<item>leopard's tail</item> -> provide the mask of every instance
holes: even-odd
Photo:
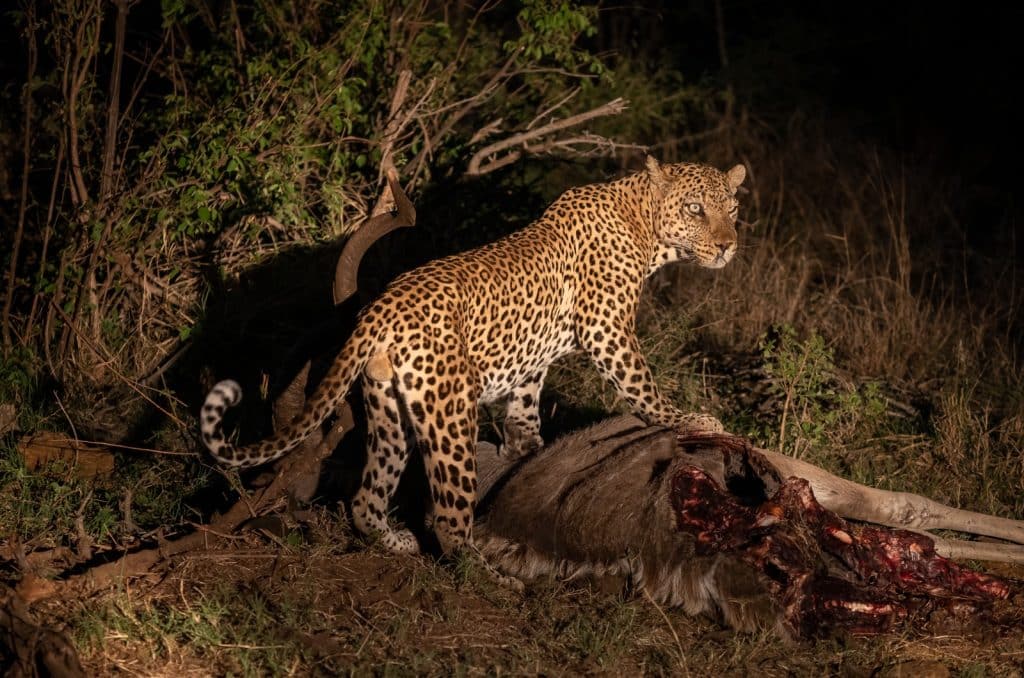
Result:
[[[244,447],[238,447],[227,440],[223,428],[223,418],[227,409],[239,403],[242,395],[241,387],[233,380],[222,381],[215,385],[206,398],[200,415],[202,440],[211,453],[220,463],[232,467],[251,467],[278,459],[296,447],[329,417],[347,395],[355,379],[362,373],[378,342],[363,326],[359,326],[344,346],[327,374],[307,402],[300,416],[294,421],[264,440]]]

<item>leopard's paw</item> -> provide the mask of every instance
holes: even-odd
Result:
[[[544,440],[538,433],[527,430],[506,420],[505,429],[505,442],[498,447],[498,457],[505,460],[513,460],[530,455],[540,450],[544,445]]]
[[[721,422],[715,417],[708,415],[695,413],[684,415],[681,425],[677,428],[686,433],[724,433],[725,429]]]
[[[391,553],[413,555],[420,552],[419,544],[414,534],[409,529],[402,529],[400,530],[392,530],[387,533],[381,535],[380,544]]]

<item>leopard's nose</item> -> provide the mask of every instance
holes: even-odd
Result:
[[[735,240],[730,240],[728,241],[724,241],[716,242],[715,244],[719,252],[719,256],[724,256],[730,248],[732,248],[735,244]]]

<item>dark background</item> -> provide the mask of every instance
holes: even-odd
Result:
[[[706,78],[732,86],[739,100],[779,129],[795,111],[823,115],[830,132],[843,141],[880,144],[903,154],[910,171],[916,163],[931,166],[955,179],[964,194],[957,199],[963,219],[988,220],[1017,209],[1014,197],[1020,173],[1021,132],[1017,101],[1022,72],[1020,46],[1024,9],[1015,3],[853,2],[773,2],[748,0],[722,3],[720,25],[712,2],[656,3],[629,6],[628,52],[641,59],[668,60],[693,79]],[[616,42],[624,36],[616,29],[627,20],[608,11],[599,39]],[[726,65],[718,45],[718,26],[724,28]]]
[[[879,144],[906,154],[907,164],[924,163],[943,170],[961,183],[963,217],[994,218],[1017,209],[1013,197],[1020,172],[1021,135],[1017,101],[1021,78],[1020,31],[1024,26],[1024,7],[1015,3],[852,2],[776,2],[752,0],[724,1],[718,7],[712,2],[604,4],[598,34],[592,38],[599,50],[648,63],[669,63],[693,80],[730,86],[739,101],[782,132],[786,119],[797,111],[825,115],[830,133],[841,139]],[[25,49],[17,30],[0,31],[0,73],[8,107],[16,104],[25,61]],[[159,3],[145,2],[132,8],[128,46],[160,31]],[[724,56],[719,45],[720,29],[724,35]],[[17,117],[3,116],[8,123]]]

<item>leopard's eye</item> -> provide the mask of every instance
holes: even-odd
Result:
[[[695,215],[699,215],[703,213],[703,208],[701,204],[696,202],[687,204],[686,208],[688,212]]]

